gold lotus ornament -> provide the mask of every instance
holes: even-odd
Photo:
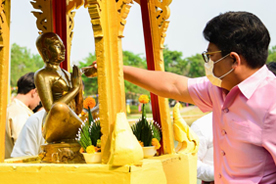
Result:
[[[185,153],[183,154],[189,153],[193,153],[191,154],[197,153],[198,149],[199,141],[197,136],[189,127],[186,122],[182,117],[179,110],[180,106],[180,103],[178,103],[174,106],[173,111],[173,122],[174,138],[177,142],[178,140],[178,145],[176,149],[176,152],[181,153]]]

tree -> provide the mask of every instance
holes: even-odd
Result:
[[[276,46],[274,46],[270,49],[269,50],[269,55],[268,53],[267,63],[272,62],[272,61],[276,62]]]
[[[36,71],[44,65],[44,63],[40,55],[36,54],[31,54],[30,49],[25,48],[27,47],[22,47],[18,45],[15,43],[13,43],[11,47],[11,66],[10,81],[10,85],[14,87],[17,86],[17,81],[20,77],[29,72],[34,72]]]
[[[84,75],[82,75],[82,79],[84,86],[84,96],[89,96],[98,94],[98,84],[97,79],[96,77],[92,78],[89,78]],[[79,67],[80,68],[86,67],[90,65],[95,61],[96,61],[96,55],[91,53],[89,53],[88,57],[86,57],[82,63],[80,60],[78,68]]]
[[[205,75],[204,62],[202,57],[201,54],[196,54],[196,55],[189,57],[185,58],[186,62],[187,60],[188,66],[188,74],[185,76],[193,78],[198,77],[204,76]]]
[[[143,58],[141,58],[141,54],[135,54],[129,51],[123,51],[123,61],[124,65],[138,67],[138,68],[142,68],[146,69],[147,68],[147,64],[145,59]],[[137,94],[145,94],[149,95],[149,92],[146,90],[127,81],[125,81],[125,94],[127,99],[135,99],[138,97]]]
[[[165,70],[165,71],[170,72],[181,75],[183,75],[187,74],[187,70],[188,62],[186,60],[182,59],[182,52],[177,51],[173,51],[169,50],[167,46],[166,45],[163,51],[164,64]]]

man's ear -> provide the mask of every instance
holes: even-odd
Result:
[[[37,94],[37,89],[35,88],[30,91],[30,92],[32,99],[34,96],[36,92]]]
[[[233,60],[233,65],[231,66],[236,67],[240,65],[241,65],[241,58],[239,54],[235,52],[231,52],[230,55],[230,56]]]

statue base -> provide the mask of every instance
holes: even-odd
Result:
[[[81,147],[78,143],[74,142],[75,143],[50,143],[46,145],[42,145],[41,147],[42,151],[39,155],[39,156],[41,159],[41,163],[85,163],[84,157],[83,156],[79,151]]]

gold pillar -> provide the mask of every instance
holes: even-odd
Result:
[[[1,164],[4,160],[5,154],[5,131],[6,115],[6,111],[8,99],[9,79],[9,56],[10,34],[10,0],[0,0],[1,4],[0,9],[0,59],[0,160]]]
[[[148,2],[151,26],[152,35],[152,39],[154,55],[154,63],[156,71],[164,71],[163,46],[165,40],[167,28],[168,28],[169,21],[167,21],[170,15],[170,11],[169,6],[172,0],[162,0],[164,1],[156,0],[150,0]],[[173,133],[171,120],[169,107],[167,98],[159,97],[158,95],[158,100],[160,112],[160,116],[162,128],[163,148],[165,154],[170,154],[175,153],[174,146],[173,137]]]
[[[88,8],[94,33],[96,53],[98,70],[99,102],[101,125],[103,135],[102,138],[102,153],[103,163],[107,163],[110,155],[110,139],[117,113],[121,112],[125,112],[125,99],[124,84],[123,71],[122,48],[121,41],[122,35],[126,22],[126,18],[129,12],[130,7],[129,3],[132,3],[132,0],[118,0],[117,2],[114,0],[88,0]]]

